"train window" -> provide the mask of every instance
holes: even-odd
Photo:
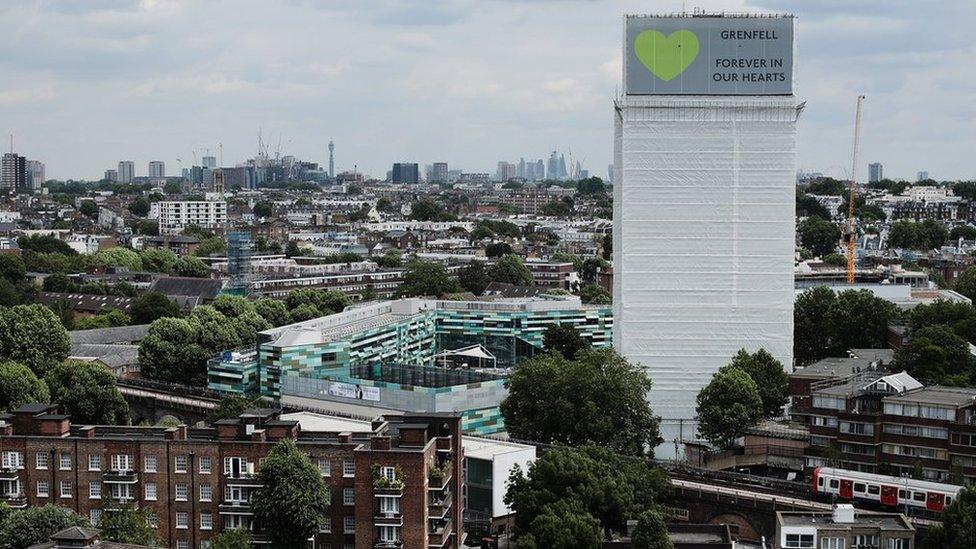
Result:
[[[877,495],[880,493],[880,489],[878,486],[874,485],[869,485],[867,490],[868,494],[873,495]]]
[[[946,506],[950,505],[952,501],[952,497],[950,496],[946,496],[945,499],[945,504]]]
[[[825,483],[825,479],[823,477],[819,477],[818,480],[818,486],[823,487]]]
[[[866,486],[864,483],[854,483],[854,491],[857,492],[861,493],[865,492]]]
[[[829,484],[830,488],[831,488],[835,489],[839,487],[839,480],[837,479],[831,479]]]
[[[926,499],[926,494],[923,492],[914,492],[913,495],[913,500],[915,501],[924,502]]]
[[[898,497],[901,499],[908,499],[909,495],[909,494],[906,490],[900,489],[898,492]]]

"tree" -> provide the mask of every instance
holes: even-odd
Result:
[[[969,343],[946,325],[930,325],[912,332],[909,344],[898,349],[895,354],[895,367],[903,369],[914,377],[934,381],[941,384],[960,385],[969,385],[976,380],[976,359],[969,351]]]
[[[659,420],[653,413],[646,397],[652,385],[643,368],[631,363],[612,349],[604,348],[578,352],[574,361],[559,355],[549,354],[533,358],[516,365],[506,384],[509,394],[501,405],[507,429],[511,437],[547,443],[577,445],[595,443],[628,455],[645,455],[659,443]]]
[[[174,195],[182,193],[182,184],[178,181],[169,181],[164,184],[163,191],[168,195]]]
[[[458,279],[462,288],[476,295],[481,295],[485,290],[491,281],[488,275],[483,262],[479,261],[472,261],[458,272]]]
[[[585,284],[580,290],[580,297],[582,302],[586,304],[604,305],[608,305],[612,303],[612,295],[603,288],[595,284]]]
[[[104,328],[124,326],[130,325],[132,321],[130,316],[117,309],[111,309],[102,311],[93,316],[85,317],[79,319],[74,322],[73,330],[82,330]]]
[[[608,261],[612,258],[613,244],[613,234],[605,234],[602,241],[603,247],[602,257]]]
[[[946,507],[941,514],[942,524],[931,529],[925,539],[925,543],[918,545],[925,549],[956,549],[976,547],[976,488],[967,485],[958,495],[951,504]]]
[[[797,190],[796,197],[796,209],[795,213],[796,217],[817,217],[828,221],[832,218],[832,214],[814,197]]]
[[[147,292],[134,300],[130,308],[130,313],[133,324],[149,324],[160,318],[171,317],[179,317],[181,313],[179,306],[163,294],[156,292]]]
[[[79,209],[80,213],[92,219],[96,219],[99,214],[99,206],[92,200],[82,200]]]
[[[818,286],[805,291],[796,298],[794,309],[794,358],[800,364],[806,364],[828,356],[840,356],[854,348],[883,348],[887,346],[887,325],[899,315],[896,305],[875,296],[868,290],[847,290],[836,294],[826,286]]]
[[[253,212],[256,217],[261,218],[271,217],[273,213],[273,207],[271,203],[267,201],[260,201],[254,204]]]
[[[668,533],[667,525],[661,513],[653,510],[647,510],[640,514],[637,520],[637,524],[632,537],[632,545],[633,549],[674,549],[674,544]]]
[[[46,254],[77,255],[77,253],[70,245],[53,235],[32,235],[18,237],[18,247],[23,251],[29,250],[37,253]]]
[[[179,258],[170,250],[163,248],[147,248],[139,252],[140,259],[144,270],[152,272],[163,273],[167,273],[172,272]]]
[[[847,263],[847,258],[845,255],[838,253],[831,253],[823,258],[824,263],[835,266],[841,267],[845,267]]]
[[[211,539],[210,549],[251,549],[252,545],[252,538],[249,532],[241,528],[236,529],[226,529],[222,532]]]
[[[284,254],[289,258],[299,256],[301,255],[301,250],[299,245],[297,241],[293,240],[289,240],[286,245]]]
[[[0,255],[0,277],[8,281],[13,284],[18,284],[26,281],[26,268],[22,259],[16,255],[5,253]]]
[[[51,400],[59,404],[74,422],[81,424],[102,425],[121,425],[127,422],[130,408],[116,387],[116,378],[110,371],[93,362],[67,361],[56,366],[45,376],[44,380],[50,390]]]
[[[954,290],[961,294],[975,301],[976,301],[976,266],[969,266],[959,276],[956,281]]]
[[[381,256],[372,259],[381,267],[386,268],[398,268],[402,266],[402,257],[399,250],[392,249],[387,251]]]
[[[197,257],[193,256],[186,256],[179,259],[173,266],[173,273],[178,276],[196,278],[208,278],[210,275],[210,268]]]
[[[50,504],[39,507],[29,507],[12,513],[0,525],[0,542],[5,549],[25,549],[32,545],[49,542],[51,536],[57,532],[73,526],[90,527],[89,521],[85,518],[64,507]]]
[[[50,395],[46,383],[40,379],[27,367],[16,362],[7,361],[0,363],[0,410],[10,411],[24,404],[37,403],[46,403],[50,401]]]
[[[218,295],[211,304],[217,311],[229,318],[236,318],[247,312],[255,312],[254,305],[244,297],[232,295]]]
[[[134,544],[152,547],[158,547],[161,541],[155,528],[150,525],[149,518],[152,512],[150,508],[139,508],[132,504],[121,504],[109,501],[109,505],[113,511],[104,513],[98,525],[101,540],[127,544]]]
[[[225,350],[241,347],[243,343],[238,333],[238,327],[228,318],[216,310],[213,306],[206,305],[195,307],[188,318],[194,329],[194,341],[211,356],[217,355]]]
[[[584,283],[596,283],[600,271],[609,267],[609,263],[604,259],[597,257],[585,259],[581,264],[579,271],[581,279]]]
[[[953,228],[949,233],[949,239],[953,241],[958,241],[960,238],[966,240],[976,240],[976,228],[971,225],[960,225]]]
[[[67,331],[53,312],[45,306],[35,305],[19,305],[0,311],[0,357],[18,362],[28,367],[36,374],[42,376],[52,367],[65,359],[69,355],[70,341]]]
[[[485,250],[486,256],[490,258],[501,257],[512,253],[513,251],[511,246],[504,242],[495,242],[485,246]]]
[[[212,236],[202,240],[194,251],[194,255],[198,257],[205,257],[225,254],[227,249],[226,243],[223,238],[216,236]]]
[[[271,327],[277,327],[289,324],[290,322],[289,312],[284,302],[278,300],[266,298],[262,298],[254,302],[254,306],[255,312],[268,322]]]
[[[42,286],[43,290],[47,292],[67,292],[71,291],[73,284],[68,276],[62,273],[53,273],[44,278]]]
[[[139,348],[139,359],[142,376],[151,379],[201,386],[206,383],[206,361],[211,355],[196,342],[196,326],[186,319],[166,317],[155,320],[151,325]]]
[[[144,197],[138,197],[129,204],[128,209],[132,214],[138,217],[146,217],[150,211],[150,202]]]
[[[547,327],[544,333],[543,341],[544,348],[548,351],[554,351],[566,358],[572,360],[576,357],[579,352],[590,348],[590,343],[579,332],[572,324],[555,324]]]
[[[253,494],[252,505],[256,519],[262,524],[273,545],[287,547],[302,547],[306,540],[317,533],[324,521],[328,519],[329,492],[318,469],[291,439],[284,439],[272,448],[260,470],[261,487]]]
[[[343,311],[347,306],[351,304],[351,300],[346,295],[341,292],[333,290],[328,291],[319,289],[300,289],[290,292],[286,298],[285,303],[288,309],[294,314],[294,310],[303,305],[310,305],[316,310],[316,316],[323,316],[332,314]]]
[[[321,312],[313,305],[309,303],[305,303],[296,307],[290,311],[290,322],[295,323],[303,322],[323,316]]]
[[[460,288],[457,279],[450,276],[444,266],[435,262],[420,260],[412,260],[408,265],[404,273],[403,280],[396,293],[398,297],[409,297],[428,296],[439,297],[444,294],[457,292]]]
[[[733,366],[726,366],[713,375],[712,381],[699,392],[697,399],[697,409],[698,431],[707,440],[724,449],[732,448],[736,439],[744,434],[747,429],[757,424],[762,417],[763,407],[757,386],[747,373]]]
[[[599,521],[587,512],[577,499],[568,499],[545,505],[529,526],[528,532],[518,538],[515,545],[515,549],[600,549],[604,545]]]
[[[139,254],[133,250],[122,247],[115,247],[96,252],[92,258],[92,262],[95,266],[106,267],[123,267],[130,271],[140,271],[144,268]]]
[[[531,286],[534,282],[534,278],[532,274],[519,257],[513,254],[507,254],[488,269],[488,275],[493,281],[513,284],[519,286]]]
[[[208,415],[207,420],[211,424],[222,419],[232,419],[240,416],[246,409],[261,407],[262,399],[259,395],[242,395],[232,394],[223,397],[215,410]]]
[[[809,249],[816,255],[822,257],[836,250],[841,236],[841,231],[837,225],[829,221],[816,217],[812,217],[803,221],[799,227],[800,238],[803,247]]]
[[[411,204],[411,210],[410,219],[420,221],[454,221],[455,216],[446,211],[440,204],[432,200],[426,199],[415,201]]]
[[[779,416],[788,400],[789,384],[789,378],[782,363],[777,360],[767,351],[761,348],[753,354],[748,353],[745,349],[740,349],[731,361],[730,366],[738,368],[745,372],[756,384],[762,402],[763,416],[768,418]]]

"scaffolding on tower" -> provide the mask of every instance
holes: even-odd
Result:
[[[229,294],[244,296],[248,295],[251,289],[252,273],[251,258],[253,245],[250,233],[242,231],[228,232],[228,272],[230,280],[225,292]]]

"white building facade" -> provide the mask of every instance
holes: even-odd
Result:
[[[750,55],[735,44],[723,55],[725,29],[763,31],[749,35],[788,38],[788,63],[774,68],[792,80],[792,18],[628,17],[625,21],[625,95],[618,100],[615,111],[614,206],[614,346],[629,359],[643,365],[654,383],[648,399],[662,422],[663,445],[657,449],[658,457],[674,456],[682,441],[696,440],[696,395],[741,347],[753,352],[763,347],[788,368],[792,363],[793,327],[793,279],[795,188],[795,123],[799,113],[790,86],[762,86],[752,95],[750,86],[713,86],[714,78],[733,72],[752,79],[748,71],[716,71],[726,58]],[[679,44],[694,53],[691,61],[663,67],[644,52],[638,62],[634,44],[657,32],[664,46]],[[684,65],[689,72],[701,61],[704,76],[697,82],[665,72]],[[654,82],[635,84],[628,70],[652,73]],[[758,43],[760,55],[774,65],[774,47]],[[693,28],[698,40],[683,35],[677,29]],[[764,21],[774,21],[772,30],[764,28]]]
[[[179,234],[187,225],[193,225],[212,230],[223,229],[227,222],[227,203],[223,201],[164,201],[158,203],[158,214],[160,234]]]

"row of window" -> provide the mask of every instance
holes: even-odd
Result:
[[[882,449],[883,453],[904,456],[943,460],[947,459],[947,450],[914,446],[889,444],[883,444]]]
[[[223,471],[225,475],[236,476],[255,473],[253,465],[241,457],[225,457],[223,461]],[[111,471],[128,472],[136,470],[133,455],[117,454],[110,457]],[[24,469],[24,454],[17,451],[4,451],[2,455],[2,468],[7,469]],[[189,455],[176,455],[174,459],[174,473],[189,473]],[[145,455],[143,461],[143,472],[156,474],[158,463],[156,455]],[[39,451],[35,456],[35,469],[47,470],[49,466],[49,453]],[[102,471],[102,455],[91,453],[88,457],[88,471]],[[197,460],[199,474],[212,474],[212,459],[208,457],[201,457]],[[72,470],[73,463],[71,454],[63,451],[59,456],[59,470]],[[342,460],[343,477],[355,477],[355,462],[351,460]],[[331,460],[322,458],[318,460],[318,469],[323,476],[331,476]]]
[[[884,402],[884,413],[888,415],[892,415],[944,420],[955,420],[955,409],[951,408],[911,404],[906,404],[895,402]]]

